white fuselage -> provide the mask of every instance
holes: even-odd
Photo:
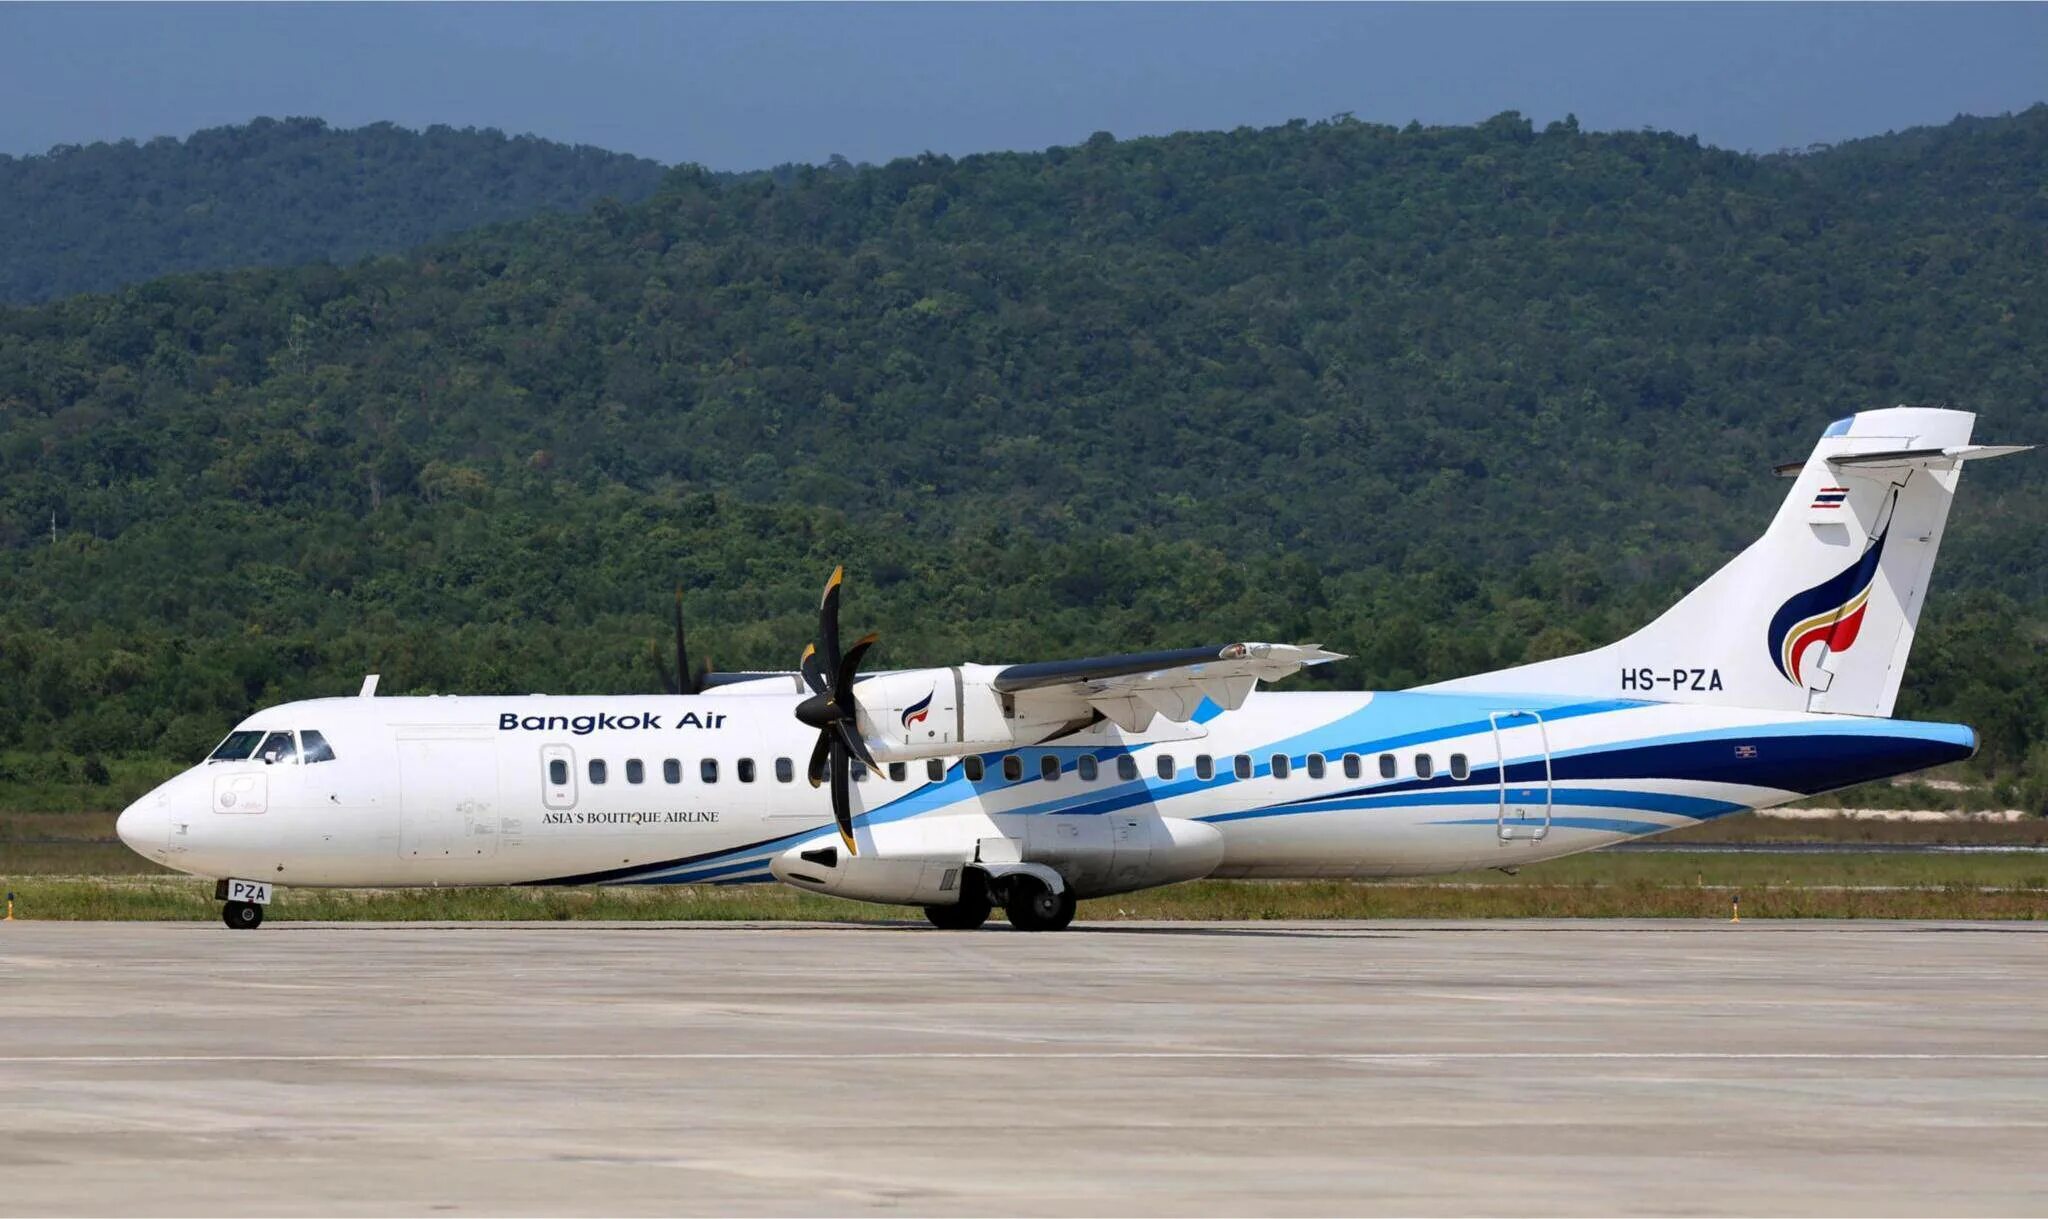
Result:
[[[1257,692],[1243,707],[1127,735],[1108,725],[1055,743],[963,758],[905,761],[852,785],[861,856],[964,862],[991,838],[1019,843],[1022,857],[1054,861],[1083,897],[1207,875],[1238,877],[1375,877],[1521,865],[1967,756],[1975,744],[1968,728],[1849,716],[1530,694]],[[827,795],[803,774],[816,735],[796,720],[788,693],[695,696],[332,698],[282,705],[251,716],[241,731],[319,733],[334,755],[325,761],[242,759],[203,762],[136,802],[119,820],[121,838],[148,857],[185,872],[319,887],[765,881],[776,858],[836,837]],[[890,901],[888,891],[844,893]]]

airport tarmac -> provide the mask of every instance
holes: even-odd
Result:
[[[1276,1213],[1988,1214],[2048,1211],[2048,925],[1750,923],[1079,924],[1066,934],[939,933],[918,926],[550,924],[452,926],[272,923],[252,933],[199,924],[0,923],[0,1214]]]

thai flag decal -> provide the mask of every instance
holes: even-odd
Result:
[[[1788,599],[1772,618],[1768,630],[1768,645],[1778,672],[1794,685],[1804,687],[1803,661],[1807,651],[1824,642],[1831,654],[1848,651],[1858,636],[1889,528],[1875,537],[1859,559],[1837,575]]]
[[[901,717],[902,726],[907,730],[914,724],[925,721],[935,693],[935,686],[933,692],[903,710]]]
[[[1811,506],[1814,510],[1840,509],[1848,498],[1849,490],[1843,487],[1826,486],[1819,489]]]

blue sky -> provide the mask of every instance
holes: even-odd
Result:
[[[30,154],[60,143],[179,134],[263,115],[314,114],[342,126],[377,121],[488,126],[731,170],[844,155],[872,161],[929,150],[953,154],[1074,143],[1101,129],[1122,136],[1270,124],[1349,111],[1374,122],[1467,123],[1513,108],[1542,123],[1574,111],[1586,128],[1671,128],[1724,147],[1765,151],[2022,108],[2048,98],[2048,4],[1608,5],[411,5],[87,5],[0,3],[0,153]]]

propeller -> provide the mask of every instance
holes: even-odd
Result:
[[[674,607],[674,639],[676,659],[674,671],[669,668],[658,642],[650,644],[650,652],[663,692],[671,695],[684,694],[693,695],[701,693],[705,687],[705,679],[712,670],[709,660],[694,670],[689,666],[681,604],[681,590],[679,585],[675,590]]]
[[[835,821],[849,855],[857,855],[850,803],[850,766],[855,759],[872,769],[879,769],[858,729],[853,688],[860,661],[879,639],[875,633],[866,634],[842,654],[839,644],[839,600],[845,569],[837,567],[828,582],[822,597],[817,641],[807,645],[798,665],[803,681],[813,693],[794,710],[797,718],[820,733],[806,772],[814,788],[829,781]]]

